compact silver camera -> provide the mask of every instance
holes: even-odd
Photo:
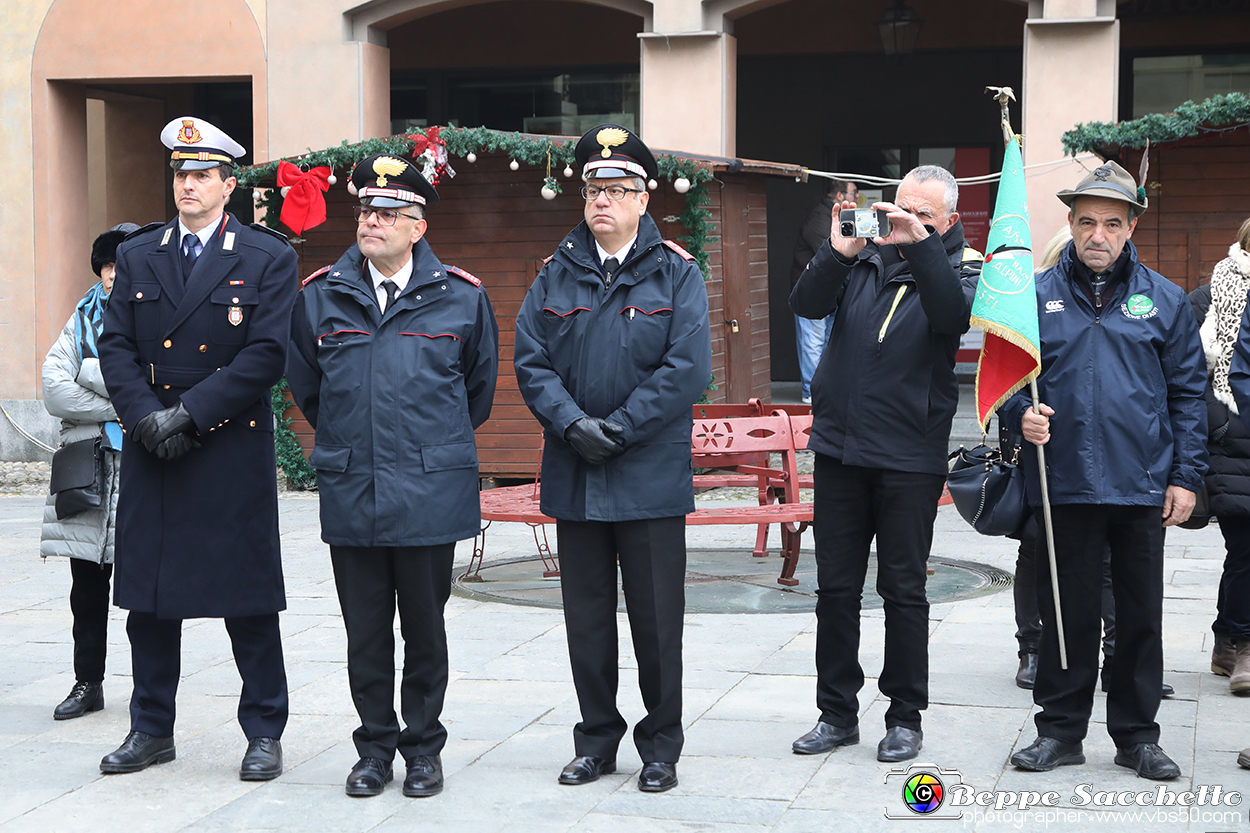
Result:
[[[892,227],[886,211],[882,209],[857,209],[841,209],[839,216],[840,233],[842,237],[856,237],[865,238],[886,237],[891,233]]]

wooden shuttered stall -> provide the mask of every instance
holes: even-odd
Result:
[[[1140,218],[1132,238],[1143,263],[1189,291],[1208,281],[1215,265],[1226,256],[1242,224],[1250,214],[1250,133],[1244,128],[1151,148],[1146,187],[1150,207]],[[1130,171],[1136,173],[1141,161],[1141,151],[1123,151],[1118,160]]]
[[[515,318],[530,284],[564,236],[584,218],[579,177],[559,178],[564,192],[549,202],[541,197],[542,173],[529,165],[512,172],[507,154],[480,152],[475,163],[453,158],[458,175],[440,183],[440,202],[428,212],[427,240],[443,263],[460,267],[480,278],[491,299],[500,328],[500,373],[491,419],[476,432],[482,476],[500,479],[532,478],[537,468],[541,428],[521,399],[512,366]],[[753,396],[770,401],[766,175],[802,176],[801,168],[746,161],[697,157],[710,163],[716,177],[708,184],[711,239],[705,246],[711,267],[708,281],[715,389],[706,392],[710,402],[745,402]],[[356,240],[351,208],[358,201],[346,189],[346,170],[326,195],[328,220],[294,240],[302,278],[335,261]],[[679,242],[688,232],[677,220],[686,209],[686,195],[677,193],[670,182],[663,182],[652,192],[648,210],[664,237]],[[288,411],[304,451],[312,450],[312,430],[293,408]]]

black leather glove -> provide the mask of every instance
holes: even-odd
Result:
[[[187,433],[178,433],[163,441],[154,452],[158,458],[167,461],[176,460],[192,450],[200,448],[201,444]]]
[[[623,444],[609,436],[608,432],[623,432],[623,428],[595,417],[583,417],[570,425],[565,431],[565,439],[584,460],[593,465],[598,465],[625,450]]]
[[[181,402],[159,411],[155,411],[142,418],[135,426],[135,438],[145,446],[149,452],[155,454],[162,443],[173,436],[195,428],[194,421]]]

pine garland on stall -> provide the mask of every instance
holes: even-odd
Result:
[[[1114,154],[1120,149],[1140,149],[1146,146],[1148,139],[1151,146],[1175,142],[1205,134],[1224,132],[1250,126],[1250,97],[1242,93],[1231,93],[1211,97],[1197,104],[1189,100],[1170,113],[1149,114],[1133,120],[1118,123],[1094,122],[1080,124],[1063,134],[1062,140],[1066,153],[1073,156],[1083,152],[1093,152],[1105,157]]]
[[[485,127],[469,128],[447,127],[438,132],[449,154],[463,158],[472,165],[478,152],[501,152],[508,155],[518,170],[520,164],[542,167],[562,165],[565,179],[573,176],[575,142],[494,130]],[[661,177],[671,182],[677,191],[686,196],[686,207],[679,220],[689,233],[678,239],[697,261],[706,281],[710,275],[710,262],[705,246],[719,238],[712,236],[711,214],[703,207],[710,202],[708,184],[714,177],[709,163],[667,154],[658,154],[657,159]],[[325,165],[347,177],[357,161],[376,154],[411,155],[419,131],[411,134],[371,139],[353,145],[344,141],[337,146],[284,159],[304,169]],[[279,160],[269,162],[239,169],[236,175],[241,188],[258,188],[257,204],[265,209],[265,225],[277,229],[283,201],[280,189],[260,186],[275,181]],[[542,187],[560,193],[560,184],[549,168]]]
[[[275,421],[275,449],[278,465],[286,477],[288,485],[291,489],[303,490],[316,488],[317,478],[315,470],[309,465],[295,434],[290,427],[294,420],[285,413],[294,404],[284,395],[289,387],[287,380],[283,377],[271,390],[271,398]]]

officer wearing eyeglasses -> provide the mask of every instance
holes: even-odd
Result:
[[[559,775],[559,783],[580,786],[616,770],[617,750],[628,725],[616,706],[618,674],[617,599],[618,558],[646,716],[634,726],[633,738],[643,764],[638,789],[657,793],[677,786],[676,766],[683,744],[681,717],[682,634],[684,607],[685,515],[694,509],[690,445],[692,406],[709,383],[711,358],[707,295],[701,272],[688,253],[662,236],[647,212],[646,180],[658,175],[654,156],[638,137],[619,125],[599,125],[580,139],[574,156],[584,178],[585,219],[562,241],[529,290],[516,322],[515,368],[521,394],[545,429],[540,508],[556,520],[563,603],[572,672],[582,716],[574,732],[575,757]]]
[[[323,540],[328,544],[347,637],[349,687],[361,721],[353,736],[359,757],[346,780],[348,796],[378,796],[392,779],[396,751],[406,763],[404,796],[431,797],[443,789],[441,754],[448,733],[439,720],[449,676],[443,610],[449,595],[455,543],[479,532],[478,462],[473,431],[489,417],[496,383],[498,332],[491,304],[479,281],[467,272],[441,263],[426,240],[425,210],[439,200],[435,188],[407,159],[382,154],[359,161],[351,177],[362,203],[355,207],[358,241],[336,263],[310,276],[298,296],[293,315],[287,377],[296,402],[317,432],[310,462],[317,471]],[[394,710],[394,619],[397,606],[405,645],[400,697],[403,728]]]

